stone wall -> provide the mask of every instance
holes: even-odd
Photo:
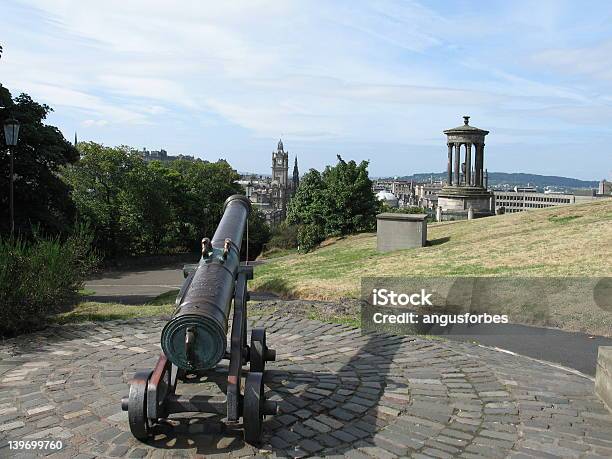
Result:
[[[599,348],[596,375],[595,392],[611,412],[612,410],[612,346],[600,346]]]

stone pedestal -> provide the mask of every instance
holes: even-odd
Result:
[[[596,395],[602,400],[608,409],[612,412],[612,347],[610,346],[605,347],[600,345],[598,352],[598,356],[596,373],[595,390]]]
[[[422,247],[426,245],[427,237],[427,224],[426,220],[427,214],[382,213],[377,215],[377,250],[380,252],[385,252],[409,248]]]
[[[452,211],[467,210],[471,207],[474,213],[480,216],[488,214],[493,215],[495,210],[490,208],[492,195],[494,194],[481,187],[451,186],[443,187],[438,196],[438,205],[445,211]]]

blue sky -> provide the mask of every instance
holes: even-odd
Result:
[[[291,156],[298,153],[301,171],[334,163],[337,153],[348,159],[370,159],[372,175],[397,175],[444,170],[446,161],[445,129],[462,124],[461,115],[469,114],[473,125],[489,130],[485,156],[486,165],[491,171],[524,172],[598,179],[612,175],[612,6],[609,2],[547,1],[311,1],[196,1],[106,0],[102,2],[2,0],[0,40],[5,49],[0,64],[0,81],[16,95],[23,91],[56,109],[49,119],[71,140],[77,130],[79,139],[190,154],[211,160],[223,157],[241,171],[269,172],[270,155],[280,135]]]

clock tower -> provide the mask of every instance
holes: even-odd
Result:
[[[285,217],[288,198],[289,185],[288,176],[288,152],[284,151],[282,140],[279,140],[276,151],[273,151],[272,156],[272,203],[274,208],[282,210],[283,218]]]
[[[286,188],[288,184],[288,152],[284,151],[282,140],[279,140],[277,150],[272,152],[272,180],[277,182],[282,188]]]

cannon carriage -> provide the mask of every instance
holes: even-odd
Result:
[[[122,409],[128,412],[130,430],[137,439],[145,441],[149,438],[152,427],[161,420],[169,418],[172,414],[192,412],[225,414],[226,423],[236,424],[242,419],[245,441],[254,444],[261,442],[263,416],[277,413],[277,406],[275,402],[265,400],[264,387],[265,364],[276,359],[275,351],[267,347],[265,328],[256,328],[251,331],[250,343],[247,342],[247,283],[253,276],[252,267],[240,264],[240,250],[251,207],[250,201],[244,195],[232,195],[225,201],[223,215],[212,239],[204,238],[202,242],[202,256],[198,264],[184,269],[186,279],[176,299],[176,308],[171,318],[162,330],[161,345],[163,351],[153,370],[137,372],[131,382],[128,396],[122,399]],[[224,397],[197,395],[188,397],[177,394],[177,383],[191,375],[206,375],[224,359],[229,361]],[[233,312],[229,351],[227,347],[228,323],[233,303]],[[248,363],[248,372],[244,368]]]

